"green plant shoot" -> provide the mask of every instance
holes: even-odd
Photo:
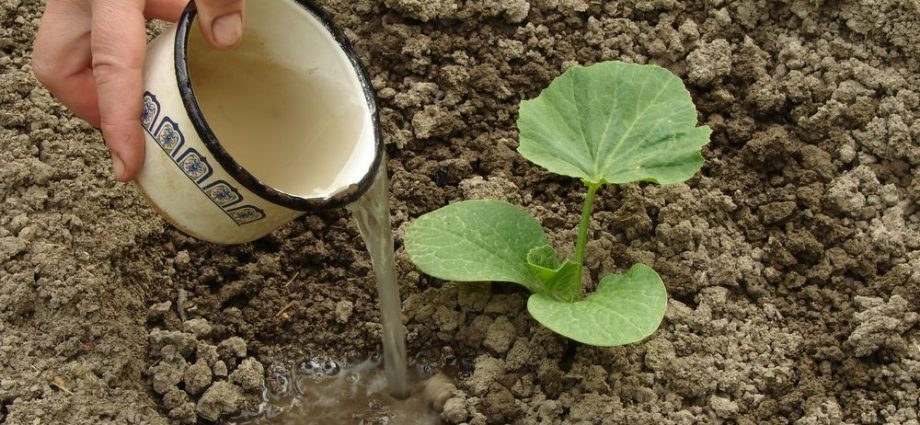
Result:
[[[559,260],[538,221],[521,208],[502,201],[483,200],[458,202],[421,216],[408,226],[404,243],[410,259],[426,274],[452,282],[497,281],[517,283],[532,291],[526,307],[533,317],[551,330],[579,342],[599,346],[614,346],[637,342],[652,334],[659,326],[666,310],[667,294],[663,282],[656,272],[644,264],[636,264],[624,273],[603,277],[594,292],[583,296],[582,281],[586,246],[595,196],[603,185],[642,182],[665,184],[685,181],[698,172],[704,162],[700,151],[709,140],[711,131],[707,126],[697,127],[697,111],[682,81],[667,70],[656,66],[606,62],[586,67],[575,67],[562,74],[534,99],[521,102],[518,124],[520,135],[519,154],[550,172],[581,179],[587,190],[578,231],[574,259]]]

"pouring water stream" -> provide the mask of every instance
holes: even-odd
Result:
[[[389,394],[397,398],[405,398],[409,392],[408,387],[405,333],[401,316],[401,304],[394,260],[394,247],[388,198],[388,181],[384,157],[376,174],[374,184],[358,201],[346,207],[356,220],[360,231],[372,261],[376,281],[383,331],[384,366]]]

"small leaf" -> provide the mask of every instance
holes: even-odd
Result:
[[[639,341],[655,332],[664,316],[666,308],[667,295],[663,282],[654,270],[643,264],[634,264],[626,274],[609,275],[600,282],[596,291],[580,301],[569,303],[560,302],[545,294],[532,294],[528,301],[528,310],[535,319],[548,328],[564,336],[585,344],[600,346],[612,346],[623,345]]]
[[[527,260],[528,265],[533,273],[543,282],[545,282],[553,278],[561,265],[557,259],[555,250],[549,244],[531,249],[528,253]]]
[[[577,263],[567,260],[563,264],[558,261],[554,248],[548,245],[530,249],[527,259],[531,271],[543,282],[543,290],[536,292],[545,292],[560,301],[569,302],[577,300],[581,291],[581,283],[576,281],[578,267]]]
[[[691,177],[700,169],[703,162],[700,149],[709,142],[710,128],[697,126],[697,112],[689,93],[679,78],[666,69],[651,65],[639,65],[620,62],[604,62],[587,67],[571,68],[555,80],[535,99],[521,102],[519,119],[520,143],[518,150],[524,157],[554,173],[575,177],[592,184],[607,183],[618,184],[643,181],[665,184],[683,181]]]
[[[547,245],[547,239],[540,223],[523,209],[503,201],[483,200],[474,200],[454,203],[419,217],[408,226],[405,236],[405,249],[411,260],[423,272],[440,279],[454,281],[500,281],[518,283],[534,292],[543,287],[542,283],[528,266],[527,258],[531,249]]]
[[[576,279],[579,277],[577,272],[580,267],[577,263],[567,260],[564,264],[557,269],[551,279],[544,281],[546,292],[559,301],[566,302],[573,302],[579,299],[581,292],[581,283]]]

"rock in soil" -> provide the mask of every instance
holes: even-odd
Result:
[[[211,386],[201,397],[198,401],[196,409],[197,414],[202,418],[209,421],[216,421],[221,415],[238,412],[242,398],[242,391],[240,387],[225,381],[218,381]]]

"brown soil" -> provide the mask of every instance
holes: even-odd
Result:
[[[416,361],[457,370],[459,395],[445,401],[443,418],[450,424],[583,424],[918,424],[920,412],[920,174],[920,6],[914,1],[739,0],[602,2],[594,0],[322,0],[352,38],[374,77],[388,146],[395,223],[401,230],[411,218],[455,200],[485,197],[506,198],[536,212],[561,250],[570,250],[583,192],[576,181],[549,175],[515,154],[517,101],[534,96],[566,67],[614,59],[663,65],[686,80],[700,109],[700,120],[715,130],[702,174],[688,183],[664,187],[640,185],[602,190],[594,218],[588,263],[594,279],[642,260],[660,272],[672,297],[662,330],[643,343],[612,349],[590,348],[557,337],[528,318],[524,292],[510,285],[450,285],[422,276],[398,253],[410,350]],[[28,59],[42,5],[32,1],[0,0],[0,424],[149,424],[192,423],[243,407],[261,384],[261,371],[292,357],[328,355],[357,359],[379,350],[379,330],[371,270],[356,229],[344,211],[308,215],[254,243],[227,247],[198,242],[169,227],[146,205],[133,186],[114,183],[100,136],[66,111],[33,79]]]

